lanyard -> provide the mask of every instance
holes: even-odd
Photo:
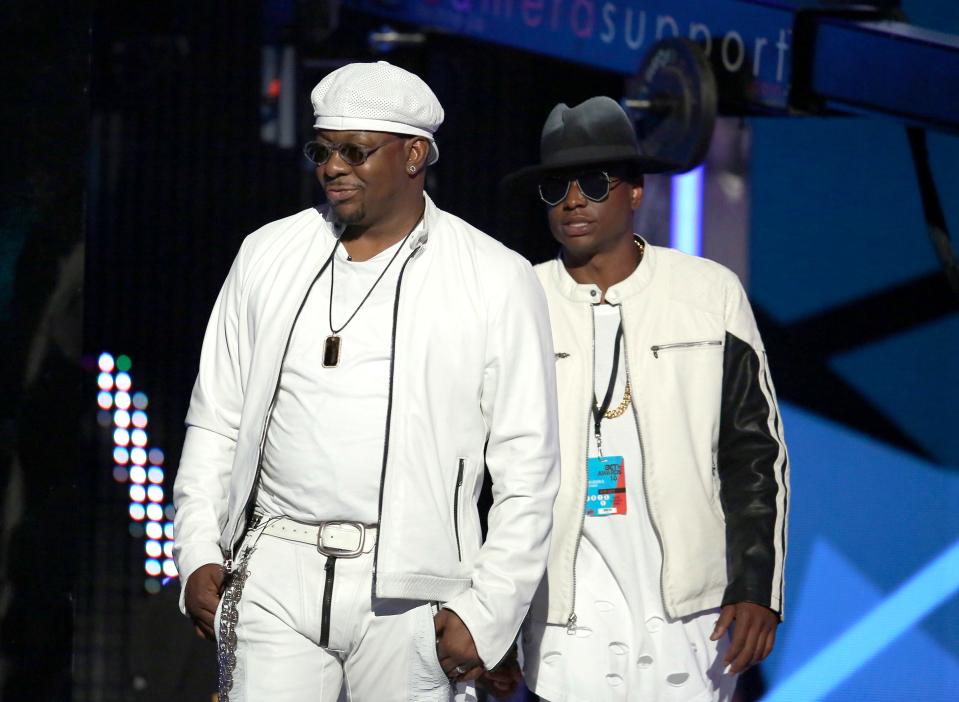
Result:
[[[598,404],[594,388],[593,395],[593,403],[592,408],[594,423],[594,432],[597,444],[597,449],[600,456],[603,456],[602,448],[601,425],[602,420],[611,403],[613,393],[618,373],[620,351],[623,334],[623,329],[622,322],[620,322],[616,335],[614,343],[614,351],[611,375],[605,396],[603,400],[602,404]]]

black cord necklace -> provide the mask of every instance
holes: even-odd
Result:
[[[390,260],[346,322],[337,329],[334,329],[332,321],[332,313],[335,261],[335,249],[341,243],[338,238],[334,248],[334,254],[330,263],[330,282],[329,321],[330,334],[325,340],[322,366],[327,368],[336,367],[340,361],[341,341],[339,334],[353,319],[368,299],[377,285],[382,279],[387,271],[403,249],[405,244],[419,223],[418,221],[397,248]]]
[[[623,335],[623,325],[620,321],[614,343],[614,352],[611,376],[603,402],[599,405],[594,388],[592,410],[594,422],[594,434],[596,439],[598,452],[602,456],[602,446],[601,423],[603,418],[615,418],[610,416],[609,409],[618,373],[619,361]],[[624,406],[622,410],[616,409],[619,413],[614,416],[620,416],[626,408]],[[629,390],[627,384],[626,397],[628,397]]]

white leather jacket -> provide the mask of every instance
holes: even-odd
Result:
[[[374,562],[374,592],[380,597],[443,601],[467,623],[483,662],[492,667],[502,658],[516,635],[545,568],[559,465],[553,353],[544,296],[528,262],[456,217],[442,211],[427,198],[424,217],[397,263],[401,264],[393,320],[393,350],[379,504],[379,529]],[[308,291],[330,260],[335,241],[335,230],[324,211],[310,209],[267,225],[246,238],[219,295],[206,332],[198,374],[187,417],[187,433],[175,486],[175,557],[183,582],[202,564],[230,562],[251,516],[262,454],[287,343]],[[494,503],[489,514],[487,541],[483,545],[476,503],[486,464],[492,477]]]
[[[751,600],[782,613],[788,501],[788,461],[779,413],[763,346],[747,298],[735,274],[716,263],[647,244],[641,265],[630,277],[606,291],[606,301],[619,306],[624,326],[625,354],[643,460],[643,485],[653,526],[663,551],[661,580],[665,611],[674,618],[731,603]],[[547,575],[530,612],[532,621],[569,625],[575,621],[575,561],[583,526],[587,453],[593,397],[593,326],[591,306],[602,298],[599,287],[575,283],[559,259],[535,267],[548,300],[556,359],[561,441],[561,488],[554,507],[554,524]]]

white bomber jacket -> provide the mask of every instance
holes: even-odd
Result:
[[[779,413],[765,353],[748,301],[736,275],[717,263],[646,244],[644,258],[633,275],[606,291],[607,302],[619,306],[624,328],[625,355],[643,461],[643,485],[653,526],[662,550],[661,585],[666,613],[674,619],[729,603],[749,601],[765,605],[782,614],[789,470]],[[593,397],[593,319],[591,307],[602,298],[598,286],[576,284],[558,258],[535,267],[549,304],[556,360],[561,443],[561,488],[554,507],[554,523],[547,574],[530,610],[531,622],[568,625],[575,622],[575,561],[583,526],[587,455]]]
[[[375,596],[442,601],[465,621],[486,666],[496,665],[512,643],[545,570],[553,502],[560,478],[553,353],[544,296],[528,262],[491,238],[433,204],[427,196],[424,217],[397,262],[401,266],[393,318],[393,350],[380,491],[379,530],[374,559]],[[175,485],[175,557],[183,584],[201,564],[230,562],[243,535],[255,501],[255,488],[286,347],[306,295],[330,261],[336,236],[327,214],[312,208],[265,226],[246,238],[219,294],[204,339],[200,365],[187,417],[187,432]],[[476,505],[486,463],[493,481],[493,501],[484,545]]]

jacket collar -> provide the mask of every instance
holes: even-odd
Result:
[[[425,206],[423,216],[419,224],[415,228],[408,244],[411,249],[416,249],[427,243],[429,236],[429,232],[438,217],[439,210],[433,202],[429,195],[424,192]]]
[[[639,265],[627,278],[612,286],[607,290],[606,299],[608,303],[616,305],[640,293],[650,284],[655,270],[657,255],[657,247],[651,245],[638,235],[636,240],[643,240],[645,247],[645,253]],[[553,271],[554,282],[561,294],[574,302],[596,304],[600,302],[602,290],[594,284],[582,284],[575,281],[565,268],[560,255],[554,260]]]

